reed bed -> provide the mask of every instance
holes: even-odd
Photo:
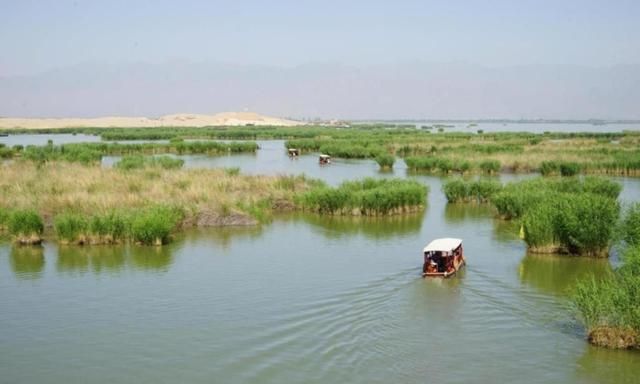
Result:
[[[579,282],[572,294],[572,303],[579,318],[587,328],[588,340],[593,344],[610,348],[623,349],[640,348],[640,306],[638,302],[640,295],[640,249],[637,245],[626,249],[623,254],[623,264],[614,271],[613,276],[606,276],[602,278],[593,278]],[[635,241],[640,241],[637,237]]]
[[[469,202],[476,203],[484,203],[489,202],[492,197],[502,189],[502,184],[495,180],[486,180],[468,181],[459,178],[445,182],[443,186],[443,191],[449,203]]]
[[[16,223],[29,221],[25,219],[18,220],[16,212],[33,211],[47,227],[55,226],[59,237],[73,243],[104,243],[115,242],[123,236],[142,242],[146,242],[144,234],[136,235],[133,218],[144,216],[149,208],[149,216],[159,217],[154,207],[169,207],[183,213],[177,227],[185,226],[247,225],[256,223],[256,216],[267,217],[271,211],[295,209],[294,196],[317,186],[318,182],[302,177],[281,176],[277,177],[247,176],[221,169],[166,169],[154,166],[130,169],[125,172],[119,170],[85,166],[73,163],[48,162],[40,165],[29,162],[15,162],[1,165],[0,192],[0,226],[7,227],[10,233],[27,238],[34,232],[39,235],[40,231],[28,231]],[[122,226],[128,228],[124,236]]]
[[[508,184],[490,200],[504,219],[520,219],[524,235],[524,239],[530,251],[538,253],[565,253],[598,257],[606,257],[614,234],[613,229],[618,221],[620,209],[617,199],[622,186],[608,180],[595,177],[586,177],[582,180],[576,178],[548,179],[541,178]]]
[[[374,216],[391,215],[418,211],[424,207],[428,191],[428,187],[415,181],[395,179],[377,179],[367,178],[361,181],[355,181],[345,182],[336,188],[323,186],[315,188],[303,194],[298,201],[303,210],[332,215]]]
[[[150,155],[170,153],[175,154],[203,154],[212,155],[232,153],[254,152],[259,148],[255,142],[235,142],[225,143],[210,141],[199,141],[189,142],[175,141],[168,143],[136,143],[130,144],[108,143],[76,143],[59,145],[33,146],[28,146],[24,148],[14,148],[10,157],[18,157],[40,163],[51,161],[59,161],[76,162],[86,164],[98,162],[104,155]]]

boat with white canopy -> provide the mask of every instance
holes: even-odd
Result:
[[[431,241],[423,250],[424,259],[423,270],[423,277],[449,277],[454,275],[458,270],[464,266],[466,262],[463,253],[462,240],[454,238],[441,238]]]

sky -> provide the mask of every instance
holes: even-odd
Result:
[[[640,65],[640,1],[543,1],[470,1],[276,1],[65,1],[0,1],[0,79],[32,78],[74,68],[96,68],[96,74],[142,63],[165,65],[178,63],[223,65],[239,67],[272,68],[297,70],[305,66],[340,66],[364,69],[379,68],[381,72],[409,63],[449,63],[499,69],[540,67],[609,69]],[[25,113],[37,114],[38,105],[29,103],[30,110],[0,110],[1,114]],[[325,112],[330,115],[333,109],[328,107]]]

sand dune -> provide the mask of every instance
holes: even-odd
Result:
[[[213,115],[195,114],[175,114],[163,116],[157,119],[142,117],[110,117],[88,118],[0,118],[0,129],[23,128],[29,129],[48,128],[91,127],[159,127],[174,126],[189,127],[222,126],[267,125],[287,126],[302,125],[302,122],[266,116],[251,112],[226,112]]]

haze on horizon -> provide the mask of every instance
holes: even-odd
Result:
[[[477,118],[640,119],[640,27],[640,3],[635,1],[451,1],[400,1],[392,3],[377,1],[277,1],[271,2],[249,1],[114,1],[104,2],[62,1],[0,1],[0,116],[42,117],[123,115],[130,116],[157,116],[178,112],[209,113],[248,110],[275,116],[362,119]]]

